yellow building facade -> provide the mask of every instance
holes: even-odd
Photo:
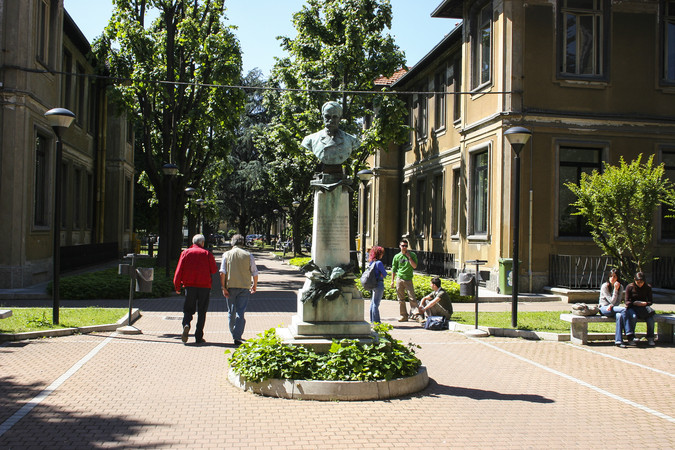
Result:
[[[591,238],[582,217],[572,215],[574,197],[564,183],[579,181],[581,174],[601,169],[603,163],[618,164],[622,156],[628,162],[642,154],[666,165],[666,176],[675,181],[675,1],[547,0],[445,0],[431,14],[449,23],[449,33],[420,61],[389,86],[409,103],[410,142],[377,153],[369,160],[375,174],[364,194],[368,204],[366,244],[395,248],[401,238],[409,239],[412,248],[428,259],[428,272],[452,277],[469,260],[487,260],[482,269],[487,286],[497,290],[501,259],[513,256],[514,154],[503,132],[514,126],[525,127],[533,133],[521,154],[519,231],[520,291],[540,292],[547,286],[596,288],[609,264]],[[653,253],[660,258],[648,274],[654,286],[671,287],[675,275],[666,268],[675,256],[675,221],[658,212]]]

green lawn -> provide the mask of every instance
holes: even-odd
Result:
[[[47,330],[63,328],[70,328],[97,325],[111,324],[115,323],[123,317],[128,312],[128,308],[103,308],[97,307],[75,308],[59,308],[59,325],[52,325],[52,308],[17,308],[11,307],[13,314],[11,317],[0,320],[0,333],[5,333],[9,334],[16,333]]]
[[[518,329],[525,330],[558,333],[570,333],[570,324],[559,319],[561,311],[547,311],[545,312],[519,312],[517,317]],[[479,326],[483,326],[501,328],[512,328],[511,323],[511,312],[479,312],[478,317],[478,322]],[[614,333],[615,329],[615,323],[588,323],[588,332],[605,333]],[[453,321],[464,324],[475,324],[475,312],[455,312],[452,317]],[[636,331],[640,333],[646,332],[646,324],[643,322],[638,322]],[[657,313],[662,314],[672,313],[672,311],[657,311]]]

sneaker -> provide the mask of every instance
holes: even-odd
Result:
[[[236,339],[235,341],[234,339],[234,343],[235,347],[238,347],[243,344],[243,340]]]
[[[187,342],[190,329],[190,325],[186,325],[183,327],[183,331],[181,337],[182,342],[185,343]]]
[[[620,348],[626,348],[626,345],[622,342],[616,342],[615,345]]]
[[[633,339],[629,340],[626,343],[627,346],[635,347],[637,346],[637,342]]]
[[[398,322],[406,322],[408,321],[408,317],[406,316],[401,316],[400,318],[399,316]]]
[[[648,345],[650,346],[654,346],[656,345],[654,340],[655,339],[652,338],[648,339]]]
[[[197,345],[198,344],[204,344],[206,343],[205,339],[201,338],[203,339],[200,339],[195,341]]]

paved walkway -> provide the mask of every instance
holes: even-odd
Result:
[[[383,320],[394,324],[394,337],[421,345],[417,353],[427,368],[432,382],[424,391],[411,396],[384,401],[354,402],[311,402],[260,397],[238,390],[227,382],[227,356],[223,353],[234,348],[227,328],[224,302],[217,289],[213,294],[205,331],[206,346],[180,343],[182,297],[135,301],[144,314],[135,324],[144,334],[138,335],[103,333],[0,344],[0,448],[295,448],[544,448],[675,448],[675,354],[673,345],[620,350],[609,343],[579,346],[564,343],[502,338],[472,339],[460,333],[424,331],[416,323],[396,323],[397,303],[384,301],[381,308]],[[303,281],[297,270],[261,255],[260,291],[250,301],[245,338],[250,338],[269,328],[288,324],[296,310],[295,292]],[[519,311],[542,309],[570,310],[567,303],[520,303]],[[510,310],[510,303],[481,304],[481,310]],[[125,301],[101,301],[92,303],[126,305]],[[457,310],[473,310],[472,303],[457,306]]]

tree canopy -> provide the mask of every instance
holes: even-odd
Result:
[[[159,236],[170,236],[171,249],[159,248],[174,258],[179,252],[181,239],[179,239],[185,201],[184,188],[192,186],[205,190],[203,175],[208,165],[216,158],[224,159],[232,142],[244,95],[240,90],[217,87],[238,85],[241,77],[241,50],[231,28],[225,24],[224,0],[195,1],[175,0],[113,0],[114,10],[105,32],[95,43],[95,52],[109,74],[120,79],[114,90],[137,125],[136,151],[141,153],[145,177],[159,199],[159,211],[164,227]],[[168,163],[177,165],[180,176],[169,177],[162,175],[162,166]],[[160,245],[166,245],[167,239],[160,239]]]
[[[276,61],[268,86],[289,89],[279,92],[267,91],[265,105],[271,113],[270,124],[259,138],[260,147],[265,154],[271,179],[278,188],[275,197],[280,205],[287,206],[293,201],[300,201],[300,206],[291,213],[293,223],[306,223],[299,217],[311,211],[311,192],[309,183],[317,167],[318,161],[313,154],[301,146],[303,137],[322,129],[320,108],[326,101],[336,100],[344,107],[341,129],[360,138],[362,145],[345,163],[348,175],[354,175],[377,148],[386,148],[390,142],[401,142],[407,138],[407,128],[404,120],[405,104],[395,97],[374,95],[374,81],[381,76],[390,76],[404,65],[404,55],[387,32],[391,25],[392,11],[389,0],[308,0],[301,10],[294,15],[293,22],[298,34],[294,38],[280,37],[281,46],[289,55]],[[295,246],[304,232],[294,227]],[[373,116],[372,125],[364,132],[363,121]]]
[[[593,239],[606,255],[611,256],[623,274],[628,276],[638,271],[643,271],[652,260],[652,245],[655,214],[658,206],[675,208],[675,185],[664,177],[664,165],[653,166],[653,155],[643,164],[641,155],[635,160],[627,164],[622,156],[619,167],[605,163],[603,172],[583,173],[579,184],[567,183],[566,185],[578,198],[573,205],[577,208],[576,215],[581,215],[588,221]]]

